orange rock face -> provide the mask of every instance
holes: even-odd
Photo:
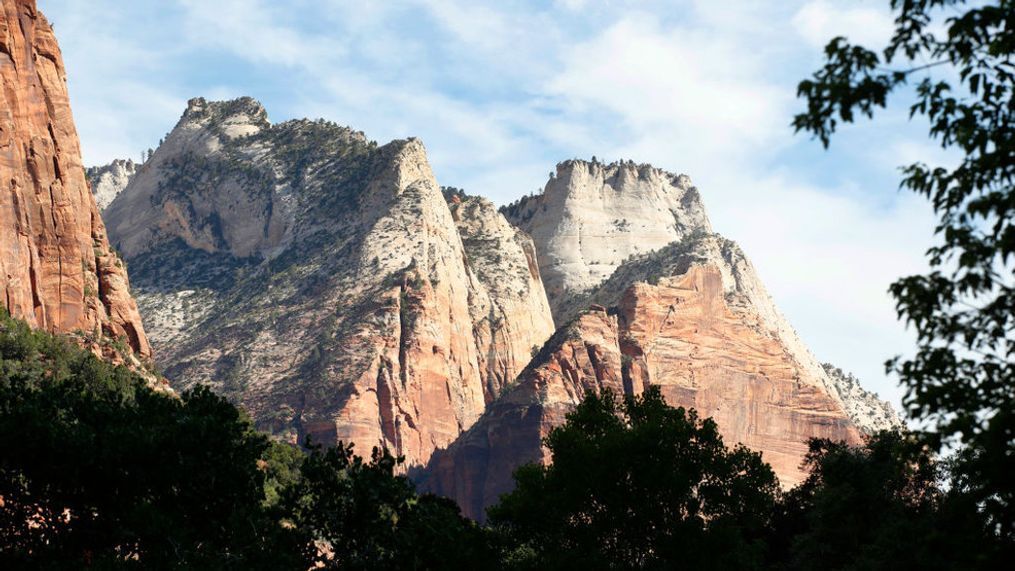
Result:
[[[540,443],[552,427],[559,425],[587,391],[609,389],[619,393],[638,394],[649,385],[659,385],[671,405],[697,409],[702,417],[714,417],[728,445],[740,442],[762,453],[786,486],[801,481],[800,464],[812,436],[857,443],[861,436],[841,407],[817,379],[809,378],[782,342],[752,325],[757,320],[745,308],[730,308],[724,299],[721,272],[716,266],[694,264],[681,276],[661,279],[656,285],[637,283],[627,289],[614,313],[596,305],[554,336],[514,388],[488,409],[479,422],[447,450],[436,453],[422,482],[426,489],[456,499],[468,516],[482,519],[484,509],[512,487],[511,471],[525,462],[550,460]]]
[[[62,58],[52,29],[32,0],[3,0],[0,15],[0,75],[3,85],[3,105],[0,109],[0,183],[6,188],[0,194],[0,273],[3,303],[12,315],[51,332],[83,332],[88,339],[123,339],[137,355],[150,356],[150,349],[122,263],[110,249],[103,224],[85,178],[77,135],[71,113]]]

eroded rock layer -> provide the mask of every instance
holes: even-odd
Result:
[[[115,359],[130,358],[123,350],[128,345],[134,355],[150,356],[150,349],[122,262],[110,249],[105,228],[85,178],[78,139],[69,103],[62,57],[51,27],[32,0],[2,0],[0,16],[0,76],[3,86],[3,104],[0,108],[0,180],[6,189],[0,194],[0,274],[4,306],[16,317],[46,331],[78,334],[85,344]]]

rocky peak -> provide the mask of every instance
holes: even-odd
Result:
[[[47,331],[76,334],[86,346],[114,360],[135,361],[137,356],[150,356],[150,348],[127,279],[125,266],[109,246],[106,231],[86,179],[68,97],[62,57],[50,24],[37,10],[35,0],[1,0],[0,5],[0,77],[4,86],[0,108],[0,178],[8,188],[0,196],[0,284],[4,307],[15,317]]]
[[[713,417],[728,444],[742,443],[761,453],[787,487],[802,481],[801,464],[811,437],[859,442],[862,435],[819,365],[815,372],[810,354],[778,323],[773,323],[756,304],[765,293],[754,280],[750,266],[733,243],[711,234],[673,245],[624,264],[582,310],[552,336],[509,390],[451,447],[437,453],[419,479],[425,489],[455,498],[470,517],[482,518],[483,510],[511,487],[511,472],[522,463],[549,461],[541,441],[587,393],[606,389],[625,394],[639,394],[649,386],[658,386],[670,405],[696,409],[703,417]]]
[[[469,304],[480,354],[481,373],[489,402],[518,375],[530,360],[532,355],[554,332],[554,325],[537,263],[535,248],[530,237],[509,223],[490,201],[480,197],[468,196],[456,189],[443,189],[463,244],[473,282],[470,289]]]
[[[194,122],[207,127],[216,128],[223,134],[230,137],[240,136],[253,133],[270,126],[267,111],[261,103],[250,97],[241,97],[233,100],[223,101],[208,101],[201,96],[188,101],[188,106],[181,118],[181,122]]]
[[[570,160],[560,163],[541,194],[525,198],[502,209],[507,219],[531,235],[536,245],[540,267],[555,320],[562,323],[561,309],[574,296],[589,292],[607,278],[629,257],[656,250],[696,232],[711,232],[711,227],[699,194],[686,175],[677,175],[643,164],[626,161],[603,164],[597,161]]]
[[[103,212],[118,194],[124,190],[136,174],[140,165],[129,159],[117,159],[106,165],[86,168],[86,175],[98,208]]]
[[[106,212],[114,241],[122,246],[141,289],[141,299],[164,370],[178,388],[206,382],[245,406],[260,428],[296,443],[309,435],[321,443],[354,442],[364,454],[380,444],[405,457],[410,465],[424,465],[433,450],[450,444],[516,376],[553,327],[530,239],[509,224],[488,201],[470,200],[449,205],[439,188],[421,140],[405,138],[378,147],[359,132],[324,121],[296,120],[270,125],[255,120],[260,108],[247,101],[217,103],[194,99],[180,123]],[[229,125],[255,125],[256,132],[226,136]]]

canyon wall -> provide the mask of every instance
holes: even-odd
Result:
[[[2,0],[0,16],[0,78],[3,84],[3,104],[0,108],[0,178],[7,189],[0,194],[0,273],[4,306],[11,314],[38,328],[53,332],[74,334],[82,343],[116,361],[150,356],[150,346],[129,286],[125,266],[109,246],[104,225],[86,181],[78,137],[71,112],[62,57],[51,27],[32,0]]]

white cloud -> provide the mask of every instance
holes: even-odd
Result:
[[[575,119],[600,122],[599,131],[608,135],[595,142],[607,146],[591,152],[610,153],[610,158],[621,157],[656,163],[670,168],[702,170],[719,163],[744,160],[761,148],[768,150],[786,140],[787,111],[793,95],[765,78],[766,64],[760,53],[751,51],[730,36],[690,26],[664,27],[648,13],[627,15],[594,37],[565,49],[564,66],[548,83],[547,89]]]
[[[893,29],[893,21],[891,15],[885,8],[885,3],[872,4],[867,2],[859,6],[854,3],[832,2],[828,0],[813,0],[800,8],[793,19],[795,29],[811,46],[824,47],[832,37],[844,36],[850,41],[876,50],[886,44],[891,37]]]

